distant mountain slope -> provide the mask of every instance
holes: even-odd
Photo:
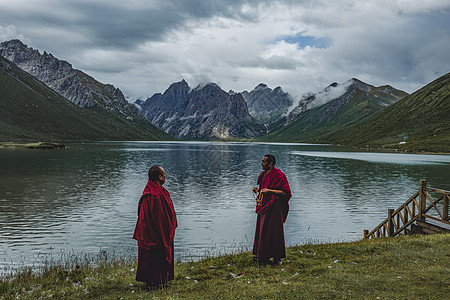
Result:
[[[293,99],[289,94],[283,91],[281,87],[277,87],[273,90],[265,84],[261,83],[250,92],[245,91],[241,93],[248,106],[249,113],[258,121],[262,123],[269,124],[278,121],[281,117],[289,112],[289,108],[293,105]]]
[[[180,82],[172,84],[163,94],[157,93],[145,101],[137,101],[136,104],[141,106],[143,114],[154,124],[168,133],[178,138],[185,139],[204,139],[209,140],[221,138],[246,137],[253,137],[266,133],[265,127],[254,120],[249,113],[246,103],[241,94],[235,93],[227,93],[215,84],[211,83],[191,89],[184,80]]]
[[[0,56],[0,141],[53,140],[152,140],[169,139],[168,135],[155,127],[151,131],[137,127],[100,106],[93,107],[89,109],[80,108],[51,89],[46,85],[22,70],[8,60]]]
[[[450,73],[448,73],[410,95],[393,105],[381,111],[355,126],[343,129],[330,135],[321,141],[325,142],[338,143],[357,146],[366,146],[400,148],[400,149],[450,152]],[[403,140],[407,143],[399,145]]]
[[[361,121],[369,117],[378,111],[394,103],[407,94],[407,93],[397,90],[389,86],[375,87],[354,78],[341,85],[334,83],[319,93],[311,95],[301,100],[299,104],[288,116],[286,120],[273,125],[275,129],[277,125],[279,129],[262,138],[262,140],[273,141],[293,141],[316,142],[336,131]]]
[[[0,54],[60,94],[79,106],[85,108],[91,108],[95,107],[99,109],[107,110],[126,121],[147,131],[151,134],[155,133],[155,127],[141,114],[137,108],[126,100],[122,92],[117,88],[109,84],[102,84],[90,76],[78,70],[72,68],[71,64],[65,61],[57,59],[51,54],[46,53],[40,54],[38,50],[28,47],[19,40],[13,40],[0,43]]]

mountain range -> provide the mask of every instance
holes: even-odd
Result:
[[[145,101],[139,100],[134,103],[140,107],[143,114],[154,124],[175,137],[183,139],[211,139],[236,137],[245,138],[257,138],[264,141],[287,141],[300,140],[313,141],[337,131],[344,127],[361,121],[376,112],[396,102],[408,94],[389,86],[375,87],[354,78],[342,84],[334,83],[316,93],[307,93],[295,106],[293,97],[279,87],[272,89],[261,83],[249,92],[225,92],[218,85],[211,83],[191,89],[185,80],[173,84],[163,93],[156,93]]]
[[[24,71],[15,64],[0,55],[0,140],[7,141],[40,140],[153,140],[170,139],[170,136],[150,123],[145,117],[122,115],[110,107],[102,105],[86,105],[82,107],[76,105],[77,101],[72,102],[35,77]],[[126,107],[131,107],[132,111],[139,112],[136,108],[130,104],[120,105],[116,108],[123,107],[126,111]],[[47,72],[51,73],[49,66],[41,68]],[[15,60],[20,60],[21,55],[15,55]],[[53,66],[55,72],[58,73],[58,68]],[[84,88],[84,96],[89,92]],[[26,66],[25,58],[21,64]],[[2,43],[0,49],[5,50]],[[81,74],[80,70],[73,73]],[[49,60],[55,62],[54,57]],[[46,60],[39,60],[44,64]],[[68,86],[66,90],[73,90]],[[67,69],[67,64],[63,64]],[[110,98],[111,103],[114,98]]]
[[[297,100],[279,87],[272,89],[262,83],[249,92],[226,92],[214,83],[202,84],[192,89],[185,80],[171,84],[164,93],[157,93],[145,100],[139,100],[132,104],[126,101],[122,91],[109,84],[103,84],[79,70],[73,69],[70,63],[60,60],[45,52],[41,54],[17,40],[0,43],[0,55],[6,58],[1,60],[0,102],[2,112],[0,140],[12,140],[46,138],[55,140],[68,138],[81,140],[134,139],[170,139],[174,137],[186,140],[242,139],[264,141],[332,143],[359,146],[370,144],[377,147],[397,147],[401,136],[402,148],[437,149],[436,145],[444,143],[443,149],[448,148],[448,123],[442,112],[448,112],[448,80],[445,76],[423,88],[434,96],[432,103],[419,91],[411,95],[387,85],[376,87],[353,78],[341,84],[333,83],[316,93],[309,92]],[[410,110],[415,118],[412,122],[393,121],[406,119]],[[53,127],[49,124],[61,124]],[[44,99],[55,99],[49,102]],[[75,115],[78,121],[72,120]]]
[[[105,110],[133,125],[140,128],[140,131],[147,131],[151,133],[155,131],[155,127],[140,113],[136,107],[128,102],[120,90],[109,84],[102,84],[90,76],[77,69],[73,69],[70,63],[56,58],[51,54],[45,52],[41,54],[36,50],[25,45],[19,40],[13,40],[0,43],[0,55],[12,62],[23,70],[42,82],[70,101],[83,108],[90,109]]]
[[[320,142],[338,143],[360,147],[367,146],[377,147],[396,148],[413,151],[417,150],[450,153],[450,73],[447,73],[408,96],[389,107],[378,112],[367,118],[362,122],[338,131],[326,137],[320,139]]]
[[[144,115],[154,124],[168,133],[180,139],[210,139],[237,137],[251,138],[266,133],[266,128],[262,125],[257,123],[255,119],[250,115],[244,99],[240,93],[228,93],[222,90],[218,85],[211,83],[191,89],[185,80],[182,81],[171,85],[163,94],[158,93],[149,98],[145,101],[139,101],[135,103],[140,106]]]
[[[409,94],[389,86],[374,87],[354,78],[342,84],[334,83],[318,93],[306,96],[300,100],[298,105],[283,119],[277,123],[272,125],[272,132],[261,139],[269,141],[290,141],[319,142],[321,138],[325,137],[350,125],[358,123],[377,112],[395,103]]]

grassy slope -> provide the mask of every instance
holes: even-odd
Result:
[[[409,299],[446,299],[450,292],[448,284],[450,277],[449,267],[450,261],[450,234],[426,236],[407,236],[369,240],[348,243],[305,245],[287,248],[287,258],[280,267],[259,266],[252,262],[252,256],[249,252],[204,259],[198,262],[177,263],[175,270],[175,278],[166,289],[149,292],[145,291],[144,284],[135,282],[136,262],[118,261],[107,263],[101,263],[95,268],[84,265],[70,269],[59,266],[49,267],[41,276],[36,276],[29,272],[23,272],[0,282],[0,299],[35,299],[39,298],[92,299],[137,299],[155,297],[166,299]],[[245,272],[237,278],[232,276]]]
[[[354,97],[347,103],[343,105],[334,113],[329,113],[333,108],[333,103],[328,103],[316,108],[305,111],[296,121],[280,129],[259,139],[266,141],[312,142],[318,142],[322,138],[345,127],[361,121],[382,109],[382,107],[374,103],[373,98],[359,90]]]
[[[0,141],[49,140],[152,140],[171,139],[168,135],[152,125],[147,126],[142,129],[135,126],[107,111],[98,107],[91,109],[81,109],[26,73],[16,67],[4,59],[0,57]]]
[[[346,129],[341,130],[320,141],[325,142],[337,143],[356,146],[364,146],[368,144],[371,146],[380,147],[402,148],[411,150],[418,149],[430,151],[450,152],[450,119],[448,115],[450,111],[450,72],[389,107],[383,110],[359,124]],[[398,146],[403,136],[408,136],[406,145]]]

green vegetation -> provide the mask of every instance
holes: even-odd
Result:
[[[326,142],[344,144],[358,147],[369,145],[372,147],[385,148],[393,148],[411,151],[450,152],[450,118],[447,116],[450,111],[450,72],[389,107],[386,108],[372,116],[366,120],[348,128],[339,131],[325,138],[321,139],[321,142]],[[398,144],[404,140],[405,144]]]
[[[252,261],[252,255],[247,252],[238,254],[215,257],[207,257],[197,262],[177,263],[175,270],[176,278],[166,288],[149,292],[145,290],[145,284],[135,281],[136,262],[132,259],[106,259],[105,253],[99,257],[95,267],[89,263],[84,263],[72,258],[76,262],[44,267],[40,275],[34,275],[30,270],[4,277],[0,282],[0,299],[138,299],[154,297],[160,299],[446,299],[449,294],[450,234],[423,236],[405,236],[336,244],[309,244],[287,248],[287,257],[280,267],[259,266]]]
[[[439,152],[450,153],[450,119],[447,115],[450,111],[450,72],[410,95],[404,97],[392,105],[384,108],[377,105],[372,96],[362,93],[356,93],[350,101],[338,108],[334,103],[328,103],[316,108],[305,111],[296,121],[259,139],[263,141],[292,142],[327,143],[358,147],[382,148],[413,152]],[[372,91],[374,95],[383,96],[384,87],[378,87]],[[400,91],[396,96],[401,97]]]
[[[354,94],[351,100],[339,107],[339,104],[329,103],[323,105],[303,112],[297,120],[287,126],[280,129],[261,138],[264,141],[270,141],[281,142],[285,141],[296,142],[320,142],[321,139],[347,126],[360,122],[383,108],[381,105],[377,104],[377,100],[374,96],[360,90]]]
[[[98,106],[88,109],[81,108],[66,99],[33,77],[5,59],[0,56],[0,141],[32,141],[45,140],[50,141],[73,140],[151,140],[174,139],[148,122],[135,123],[118,117],[117,115]]]

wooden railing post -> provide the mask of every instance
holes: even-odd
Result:
[[[388,237],[392,237],[394,234],[393,216],[394,209],[388,209]]]
[[[425,191],[427,183],[427,181],[422,179],[423,180],[420,180],[419,199],[419,205],[418,210],[419,208],[418,217],[418,218],[422,220],[424,219],[423,214],[426,208],[426,198]]]
[[[443,220],[448,221],[449,219],[448,213],[449,197],[447,194],[444,194],[443,201]]]
[[[403,232],[406,234],[416,233],[425,233],[425,230],[422,230],[422,226],[428,226],[427,232],[431,233],[436,232],[448,232],[449,210],[450,192],[445,190],[429,187],[427,187],[427,181],[422,179],[420,182],[420,189],[396,210],[392,209],[388,209],[388,217],[381,223],[371,231],[364,229],[364,239],[376,238],[384,236],[392,237]],[[426,217],[440,223],[434,224],[423,224],[421,222],[414,224],[414,222],[420,220],[425,221]],[[439,216],[428,215],[427,211],[434,208]],[[434,193],[443,195],[433,200]],[[442,200],[442,213],[439,207]]]

